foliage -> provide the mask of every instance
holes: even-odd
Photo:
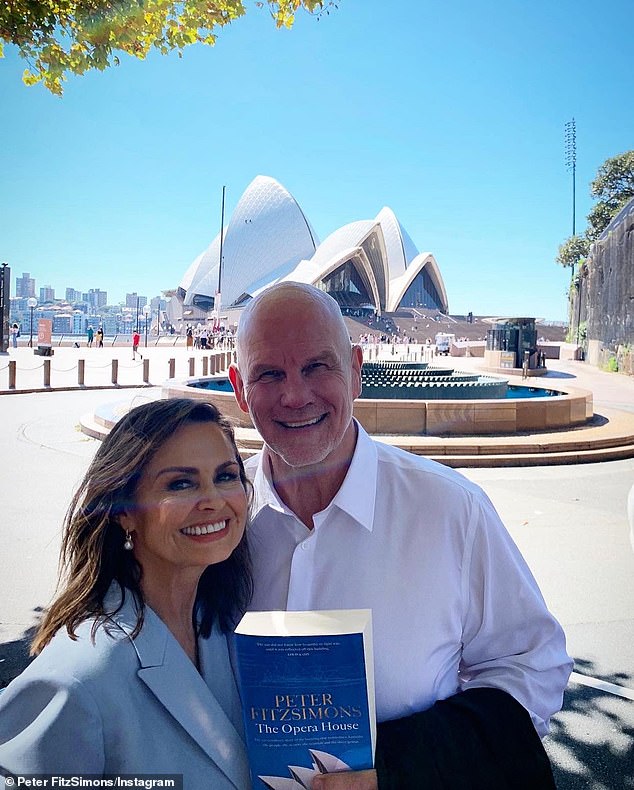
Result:
[[[69,73],[80,75],[91,69],[103,70],[120,62],[118,52],[144,59],[153,48],[164,54],[176,50],[181,57],[184,47],[198,42],[209,45],[215,44],[217,30],[247,13],[243,0],[10,0],[0,3],[0,58],[4,41],[16,45],[29,66],[22,76],[27,86],[42,82],[53,94],[62,95],[62,85]],[[318,16],[336,7],[335,0],[254,0],[255,7],[267,7],[277,27],[292,27],[297,10],[301,9]]]
[[[612,218],[620,209],[620,205],[611,209],[609,205],[604,201],[600,201],[593,207],[587,217],[588,223],[585,234],[587,239],[591,243],[597,239],[610,222]]]
[[[571,322],[566,333],[565,342],[570,343],[575,343],[579,342],[580,345],[584,346],[587,339],[587,321],[583,321],[579,324],[578,333],[577,331],[577,327]]]
[[[611,220],[634,195],[634,151],[629,151],[608,159],[602,164],[590,186],[591,195],[599,200],[588,216],[588,227],[586,234],[590,241],[595,240],[607,226]]]
[[[608,202],[627,196],[628,199],[634,196],[634,151],[629,151],[607,159],[600,167],[595,178],[591,183],[591,193],[593,197]]]
[[[569,238],[560,246],[556,261],[564,267],[575,267],[579,260],[585,259],[589,251],[589,241],[583,236],[576,235]]]
[[[606,367],[609,372],[618,372],[618,363],[617,359],[615,355],[611,355],[608,359]]]

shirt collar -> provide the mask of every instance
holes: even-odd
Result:
[[[359,423],[355,420],[357,431],[357,440],[354,453],[348,471],[340,488],[331,502],[322,513],[326,513],[333,507],[338,507],[371,533],[373,527],[377,480],[378,455],[375,444]],[[283,513],[295,516],[278,496],[273,485],[265,454],[261,453],[253,481],[256,494],[255,512],[266,506]]]
[[[359,423],[355,421],[357,429],[357,440],[352,460],[345,478],[339,490],[330,504],[329,508],[335,506],[345,512],[371,533],[373,527],[377,480],[378,456],[376,446],[369,436]]]

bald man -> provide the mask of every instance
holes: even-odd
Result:
[[[361,391],[362,349],[351,343],[338,304],[324,292],[304,284],[285,282],[267,289],[249,303],[241,318],[237,338],[238,360],[229,373],[240,408],[249,413],[264,442],[264,450],[246,464],[255,489],[255,514],[250,532],[255,585],[252,610],[368,608],[372,609],[378,730],[375,770],[318,776],[313,790],[397,788],[527,788],[554,788],[552,773],[539,737],[547,733],[549,716],[559,710],[571,667],[562,630],[547,609],[534,578],[483,491],[452,469],[373,440],[353,418],[353,403]]]

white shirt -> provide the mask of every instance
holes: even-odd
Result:
[[[373,614],[375,677],[378,722],[401,717],[423,710],[465,688],[494,687],[506,690],[529,711],[540,735],[547,734],[549,717],[559,710],[571,667],[561,627],[548,611],[533,576],[484,491],[458,473],[433,461],[373,441],[359,425],[356,449],[345,480],[329,506],[313,517],[314,529],[310,531],[277,497],[259,453],[246,463],[255,488],[255,515],[249,534],[254,563],[255,590],[251,610],[303,610],[370,608]]]

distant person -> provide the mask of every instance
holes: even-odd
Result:
[[[140,341],[140,335],[138,331],[134,331],[132,338],[132,346],[133,360],[135,360],[138,352]],[[138,355],[142,358],[141,354]]]
[[[94,335],[94,331],[91,325],[87,329],[87,347],[92,347],[93,343]]]
[[[100,325],[96,333],[96,337],[97,347],[102,348],[103,348],[104,333],[103,329]]]
[[[10,335],[12,343],[12,346],[15,350],[18,346],[17,341],[20,335],[20,331],[18,323],[13,323],[10,328]]]
[[[193,328],[188,324],[186,331],[186,349],[192,349],[194,344],[194,335]]]
[[[213,405],[187,399],[156,400],[131,410],[115,426],[96,453],[66,517],[62,544],[63,582],[35,637],[32,650],[39,655],[0,695],[0,774],[182,774],[186,789],[242,790],[250,787],[239,700],[227,640],[247,602],[251,587],[245,532],[249,488],[231,428]]]
[[[563,631],[546,606],[535,579],[483,490],[453,469],[372,439],[353,417],[353,403],[361,391],[362,348],[351,343],[337,302],[323,291],[304,284],[284,282],[264,290],[248,304],[241,316],[237,339],[237,362],[228,371],[241,410],[248,412],[264,443],[264,449],[247,461],[247,470],[254,484],[256,509],[249,532],[254,572],[253,610],[316,610],[364,608],[372,609],[378,734],[375,771],[315,777],[313,788],[411,788],[415,790],[539,790],[555,788],[552,771],[539,737],[547,734],[549,718],[560,709],[572,663],[566,652]]]

